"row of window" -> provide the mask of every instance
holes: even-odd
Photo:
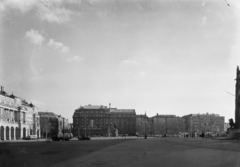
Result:
[[[11,105],[10,106],[14,104],[13,102],[10,102],[0,99],[0,103],[7,105]]]

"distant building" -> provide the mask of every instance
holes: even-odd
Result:
[[[184,132],[185,130],[184,118],[178,117],[174,115],[159,115],[157,114],[156,116],[152,117],[154,126],[154,131],[155,135],[165,135],[163,134],[172,135],[177,135],[181,132]]]
[[[114,136],[127,134],[132,135],[136,133],[135,125],[136,121],[136,114],[134,109],[121,109],[113,108],[101,105],[84,105],[86,106],[81,106],[77,109],[75,111],[73,115],[73,135],[76,136],[80,135],[95,136]]]
[[[63,132],[65,133],[70,132],[70,126],[68,122],[68,119],[66,119],[60,115],[58,115],[52,112],[38,112],[40,116],[41,135],[44,138],[50,138],[54,135],[62,134]]]
[[[16,96],[12,94],[12,95],[7,94],[4,90],[2,86],[0,92],[0,139],[3,140],[12,140],[21,139],[26,137],[29,135],[35,135],[40,138],[40,123],[39,119],[38,110],[36,106],[35,106],[31,103],[26,102],[26,100],[22,98]]]
[[[149,118],[146,114],[145,112],[145,115],[136,115],[136,131],[137,135],[141,136],[145,136],[145,135],[149,136],[153,136],[154,134],[154,129],[153,118]]]
[[[224,123],[224,132],[227,132],[227,129],[231,127],[230,126],[229,123]]]
[[[139,136],[144,136],[146,132],[147,137],[148,136],[165,135],[165,134],[170,135],[176,135],[180,133],[178,132],[184,132],[185,130],[185,128],[184,119],[177,117],[174,115],[158,115],[151,117],[147,117],[146,113],[145,115],[137,115],[136,118],[136,128],[137,134],[141,135]]]
[[[186,127],[186,131],[190,134],[191,134],[190,136],[194,134],[200,135],[202,132],[206,134],[218,134],[224,132],[224,117],[217,114],[210,114],[206,113],[208,114],[192,114],[184,116],[183,117],[185,120]]]
[[[117,129],[117,135],[124,135],[126,134],[131,135],[135,135],[136,133],[136,114],[134,109],[124,109],[110,108],[110,112],[109,113],[110,117],[109,122],[110,122],[109,126],[110,128],[113,123],[115,129]]]

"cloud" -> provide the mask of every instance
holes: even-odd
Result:
[[[146,76],[146,72],[142,71],[138,73],[140,74],[139,75],[142,77]]]
[[[25,13],[33,9],[33,7],[41,0],[2,0],[4,1],[0,2],[0,7],[1,5],[3,10],[4,8],[4,10],[8,8],[11,8],[19,10],[20,12]]]
[[[54,49],[59,50],[61,52],[68,52],[69,51],[69,47],[64,45],[64,44],[60,42],[56,42],[52,39],[50,39],[48,43],[48,45],[54,47]]]
[[[32,100],[32,104],[36,105],[36,106],[40,105],[44,106],[48,104],[45,102],[34,100]]]
[[[84,58],[82,57],[76,56],[74,56],[71,58],[66,59],[70,62],[74,62],[75,61],[79,62],[84,60]]]
[[[81,4],[81,1],[75,0],[71,0],[67,1],[63,0],[3,0],[1,1],[0,2],[0,11],[5,11],[8,9],[14,9],[19,11],[22,13],[26,13],[32,10],[34,10],[37,14],[37,16],[42,20],[46,20],[44,21],[59,23],[59,24],[69,22],[71,19],[71,17],[75,12],[66,8],[66,6],[72,5]]]
[[[72,12],[72,11],[62,7],[50,6],[52,5],[47,6],[43,5],[39,5],[39,9],[41,9],[38,11],[38,15],[40,19],[45,20],[49,22],[55,22],[60,24],[63,23],[69,22],[71,20],[70,17],[74,12]]]
[[[32,30],[27,31],[25,34],[26,37],[30,39],[33,43],[37,45],[41,45],[42,43],[45,39],[41,34],[38,34],[40,33],[36,30],[30,29]]]
[[[135,59],[138,59],[135,57],[134,57],[124,60],[123,61],[124,64],[137,65],[141,63]]]
[[[205,25],[206,23],[207,17],[205,16],[203,17],[202,18],[202,25]]]

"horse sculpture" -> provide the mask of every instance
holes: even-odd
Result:
[[[230,128],[234,128],[235,124],[233,121],[232,117],[230,120],[229,118],[229,122]]]

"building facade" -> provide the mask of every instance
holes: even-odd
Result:
[[[109,129],[112,129],[111,134],[113,134],[115,136],[119,136],[117,135],[123,136],[126,134],[132,136],[136,134],[136,114],[134,109],[123,109],[111,108],[109,114],[109,119],[107,123],[108,129],[109,132]],[[114,133],[115,130],[115,135]]]
[[[150,136],[154,136],[154,124],[153,120],[154,122],[153,118],[151,118],[147,117],[146,113],[145,115],[136,115],[136,134],[139,136],[146,136],[144,135]]]
[[[144,136],[146,134],[147,136],[151,136],[170,135],[178,135],[180,131],[181,132],[185,132],[185,128],[184,119],[180,117],[176,117],[175,115],[157,115],[152,117],[148,117],[145,113],[145,115],[137,115],[136,118],[136,130],[138,135],[140,136]]]
[[[224,132],[227,132],[228,130],[229,127],[230,129],[230,124],[228,123],[224,123]]]
[[[84,105],[86,106],[81,106],[77,109],[75,111],[73,115],[73,135],[76,136],[82,135],[91,136],[116,136],[120,135],[127,134],[131,135],[136,133],[135,124],[136,120],[135,118],[136,114],[134,108],[133,110],[129,109],[121,109],[111,108],[110,104],[108,109],[108,106],[98,105]]]
[[[41,133],[42,138],[50,138],[54,135],[56,135],[64,133],[70,133],[70,126],[68,122],[68,119],[65,118],[60,115],[55,114],[57,113],[49,112],[39,112],[40,119]]]
[[[177,135],[182,132],[185,132],[185,126],[184,119],[180,117],[178,117],[174,115],[159,115],[157,114],[156,116],[152,117],[153,121],[154,134],[157,135]]]
[[[184,116],[183,117],[185,120],[186,130],[190,135],[191,136],[196,135],[198,136],[203,133],[208,134],[214,134],[216,135],[221,133],[224,132],[224,117],[217,114],[211,114],[205,113],[207,114],[192,114]]]
[[[37,107],[23,99],[19,97],[13,95],[9,95],[4,91],[3,87],[1,87],[0,94],[0,136],[1,140],[15,140],[24,138],[30,135],[36,135],[39,139],[40,135],[40,121]]]

